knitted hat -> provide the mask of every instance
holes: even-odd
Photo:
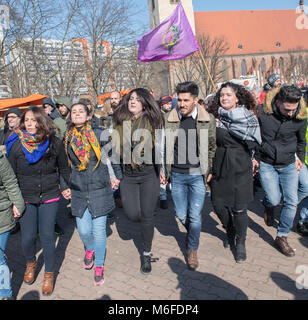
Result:
[[[71,100],[67,97],[63,96],[56,98],[56,106],[58,109],[60,105],[65,105],[69,111],[70,109],[71,111],[71,107],[72,103]]]
[[[7,115],[12,113],[18,115],[16,116],[20,117],[22,116],[22,112],[19,108],[15,107],[12,108],[7,110],[4,117],[5,121],[7,117]]]
[[[279,78],[280,80],[280,76],[277,74],[271,74],[268,78],[267,80],[269,85],[273,88],[275,83]]]

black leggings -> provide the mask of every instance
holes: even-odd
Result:
[[[124,176],[124,177],[120,184],[121,197],[122,203],[125,213],[130,221],[141,223],[141,231],[144,251],[149,252],[151,251],[153,237],[154,235],[154,214],[159,195],[160,182],[159,179],[155,173],[134,177],[130,176]]]
[[[58,201],[53,203],[43,204],[26,204],[26,209],[23,215],[19,220],[21,229],[22,243],[23,251],[27,262],[31,262],[35,261],[36,253],[36,248],[37,232],[39,229],[39,235],[43,251],[45,266],[45,272],[54,272],[55,258],[55,241],[54,228],[56,216],[58,209]],[[36,225],[39,220],[39,226]]]

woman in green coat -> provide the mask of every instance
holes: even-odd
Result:
[[[0,151],[0,300],[9,300],[13,299],[12,294],[10,272],[6,262],[5,251],[10,232],[15,226],[15,219],[21,216],[25,208],[24,200],[20,191],[15,174],[6,157]]]

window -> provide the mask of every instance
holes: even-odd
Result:
[[[152,11],[156,10],[155,9],[155,0],[152,0]]]
[[[280,73],[283,74],[284,74],[284,60],[281,56],[279,59],[278,65],[279,64]]]
[[[170,0],[170,3],[173,4],[179,3],[179,0]]]
[[[244,76],[246,76],[247,72],[247,68],[246,61],[244,58],[241,63],[241,74]]]
[[[229,80],[228,73],[228,68],[227,61],[225,60],[223,60],[222,65],[222,72],[223,80],[224,82]]]
[[[266,63],[264,58],[262,58],[260,66],[260,70],[262,74],[263,72],[263,75],[266,71]]]

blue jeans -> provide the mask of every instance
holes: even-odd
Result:
[[[91,251],[95,250],[95,266],[104,266],[105,255],[106,247],[106,227],[107,215],[102,216],[94,218],[92,218],[91,214],[88,208],[87,208],[84,213],[82,217],[76,217],[77,227],[79,235],[85,246],[87,250]]]
[[[172,172],[171,177],[172,188],[171,193],[174,204],[176,215],[188,231],[188,248],[192,250],[197,250],[199,246],[199,242],[202,220],[201,212],[203,208],[206,191],[203,175],[194,175]]]
[[[300,171],[299,176],[298,196],[298,203],[300,203],[303,199],[302,207],[300,212],[300,216],[299,223],[301,224],[304,222],[308,223],[308,171],[307,167],[304,163]]]
[[[9,269],[7,265],[5,256],[4,254],[9,237],[10,233],[10,231],[0,234],[0,297],[3,298],[7,298],[12,296],[11,280],[10,273]]]
[[[289,165],[281,168],[277,168],[264,162],[260,161],[260,179],[265,195],[263,203],[265,207],[270,207],[277,206],[280,202],[282,196],[283,204],[279,224],[277,230],[277,236],[287,236],[292,227],[297,208],[298,200],[298,174],[296,169],[295,162]]]

